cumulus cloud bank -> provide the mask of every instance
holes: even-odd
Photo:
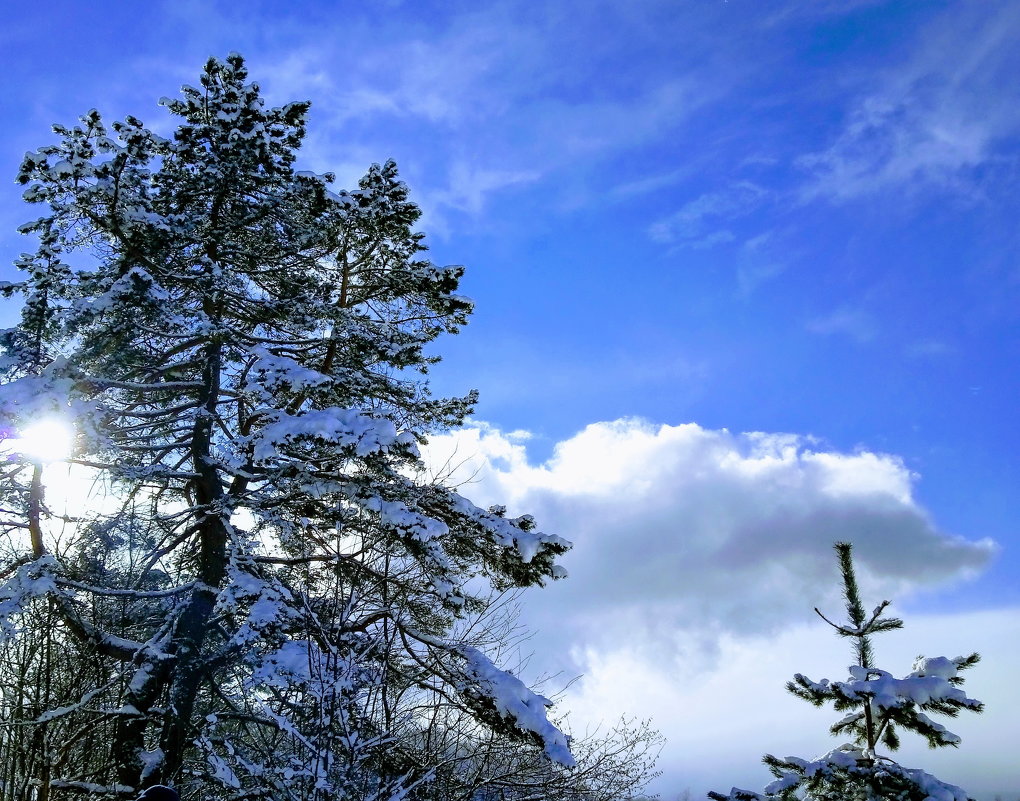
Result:
[[[973,576],[997,550],[990,540],[968,541],[941,531],[913,498],[914,476],[896,456],[866,451],[837,452],[803,436],[705,429],[695,424],[672,426],[627,419],[593,424],[555,446],[549,459],[537,465],[528,458],[528,432],[504,432],[481,422],[432,440],[426,454],[433,468],[479,504],[504,503],[513,514],[533,513],[543,529],[570,538],[576,547],[562,559],[571,577],[523,597],[523,623],[534,632],[531,673],[585,674],[567,690],[565,705],[576,732],[623,714],[651,718],[668,740],[659,765],[665,773],[652,789],[673,798],[685,786],[699,794],[737,784],[754,787],[769,781],[759,757],[767,750],[812,757],[836,745],[826,735],[834,715],[789,698],[782,686],[796,671],[839,680],[851,658],[846,646],[811,612],[814,605],[842,616],[832,542],[847,539],[855,544],[862,590],[868,603]],[[1001,632],[1016,625],[1015,610],[959,617],[940,616],[906,621],[908,629],[875,642],[883,665],[905,673],[920,648],[930,655],[950,655],[981,649],[993,667],[990,676],[984,664],[974,671],[974,690],[1001,724],[1012,685],[1004,678],[1016,660],[1014,640],[1004,641]],[[986,736],[997,728],[985,721],[953,723],[968,740],[977,733],[977,749],[962,748],[963,762],[948,764],[945,778],[986,788],[1006,787],[1004,775],[989,768],[1003,750]],[[905,750],[906,764],[929,765],[931,761],[912,747]]]
[[[737,434],[691,424],[671,426],[630,419],[596,423],[556,445],[548,461],[534,465],[528,458],[526,432],[506,433],[480,422],[430,441],[429,460],[476,503],[505,503],[513,513],[532,513],[542,528],[573,540],[575,547],[563,560],[571,578],[544,589],[528,605],[527,620],[546,636],[581,650],[628,643],[634,649],[686,649],[693,640],[710,650],[721,634],[750,635],[771,632],[811,616],[813,605],[839,605],[831,546],[837,540],[853,541],[868,595],[900,598],[914,590],[975,575],[996,551],[990,540],[968,541],[941,531],[912,497],[913,476],[897,457],[868,451],[834,452],[803,436],[759,433]]]

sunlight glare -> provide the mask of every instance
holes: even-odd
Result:
[[[73,431],[65,421],[53,418],[47,418],[34,423],[24,429],[15,444],[15,450],[30,458],[45,463],[61,461],[70,457],[73,446]]]

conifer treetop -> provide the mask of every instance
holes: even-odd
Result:
[[[865,611],[855,573],[850,542],[835,543],[848,622],[837,625],[816,608],[818,615],[841,636],[852,640],[855,660],[845,681],[813,680],[799,673],[786,686],[790,693],[817,706],[830,704],[844,716],[830,727],[830,734],[850,736],[851,741],[813,760],[767,755],[762,759],[777,779],[765,788],[764,794],[733,788],[729,794],[708,793],[713,801],[875,801],[894,798],[903,801],[972,801],[961,788],[945,783],[921,770],[906,768],[876,751],[880,744],[894,752],[900,745],[898,730],[911,731],[923,737],[931,748],[957,747],[962,739],[928,714],[954,718],[963,710],[981,713],[984,704],[970,697],[961,689],[964,679],[959,673],[979,663],[979,654],[956,657],[918,657],[909,673],[901,679],[875,666],[871,635],[902,628],[901,619],[883,616],[890,601],[883,601],[869,613]]]
[[[337,189],[331,176],[295,170],[297,149],[305,135],[307,102],[268,107],[239,54],[207,61],[198,84],[161,103],[179,122],[172,136],[160,137],[133,115],[109,124],[93,109],[74,126],[54,126],[57,141],[25,155],[17,178],[43,214],[20,228],[39,242],[18,261],[23,280],[1,288],[24,299],[21,323],[0,335],[0,429],[15,432],[40,416],[57,414],[72,421],[77,432],[71,462],[110,488],[117,509],[90,509],[72,521],[49,511],[39,465],[16,459],[4,475],[5,529],[30,534],[0,588],[0,636],[19,637],[18,620],[42,602],[58,611],[60,634],[74,642],[85,665],[102,665],[105,679],[81,697],[128,711],[105,720],[106,767],[74,768],[121,794],[192,778],[192,797],[218,798],[241,790],[282,797],[300,763],[308,798],[337,798],[359,781],[391,788],[395,798],[434,774],[425,711],[450,723],[465,760],[479,738],[524,744],[561,770],[574,764],[565,735],[548,719],[547,702],[486,655],[496,643],[462,639],[498,594],[566,576],[557,560],[571,544],[497,505],[486,510],[426,474],[418,449],[430,433],[461,424],[477,395],[437,399],[428,387],[429,343],[464,326],[474,304],[457,292],[464,268],[428,262],[417,209],[392,160],[370,166],[355,189]],[[69,721],[86,713],[80,698],[53,701]]]

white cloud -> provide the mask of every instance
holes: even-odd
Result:
[[[808,198],[821,196],[839,201],[890,188],[911,192],[932,185],[973,192],[969,171],[1001,158],[1005,153],[999,146],[1003,138],[1020,131],[1020,114],[1014,94],[1003,89],[1013,83],[1017,65],[1015,42],[1020,34],[1020,9],[1014,2],[955,4],[920,33],[919,40],[903,63],[882,73],[852,107],[843,130],[828,148],[801,158],[801,164],[813,174],[803,193]]]
[[[958,347],[950,342],[935,338],[922,338],[909,343],[904,349],[904,354],[911,358],[928,359],[936,359],[958,354]]]
[[[704,248],[735,240],[734,234],[721,226],[730,221],[746,215],[760,205],[767,193],[764,189],[748,181],[740,181],[724,189],[704,194],[686,203],[677,211],[653,224],[648,231],[653,240],[668,244],[675,244],[698,248]]]
[[[861,344],[873,341],[878,336],[878,325],[872,315],[861,309],[847,306],[843,306],[827,314],[810,320],[807,324],[807,330],[813,333],[824,335],[844,335]]]
[[[426,454],[464,493],[480,504],[506,503],[512,513],[532,512],[542,528],[570,538],[576,547],[562,559],[571,577],[524,595],[523,622],[534,631],[532,672],[585,675],[568,690],[564,703],[577,730],[626,714],[653,718],[669,739],[660,767],[666,772],[655,788],[670,798],[685,788],[726,790],[733,784],[759,789],[768,779],[758,760],[765,751],[813,756],[831,747],[826,729],[834,717],[788,697],[782,687],[795,671],[838,679],[850,660],[843,644],[812,613],[815,605],[839,617],[841,608],[832,542],[853,541],[865,599],[897,598],[976,575],[997,550],[990,540],[966,541],[939,530],[913,496],[914,475],[894,456],[862,450],[848,453],[825,448],[811,438],[785,434],[735,434],[694,425],[655,425],[637,420],[596,423],[558,444],[544,464],[528,460],[528,432],[506,434],[482,422],[431,440]],[[907,632],[884,635],[877,652],[893,672],[906,671],[919,650],[931,655],[984,649],[990,659],[973,671],[973,694],[990,702],[984,722],[953,722],[966,741],[976,732],[979,748],[953,763],[910,750],[904,760],[961,783],[982,774],[985,788],[1004,778],[1001,768],[980,773],[981,760],[1011,764],[991,732],[1006,729],[1011,689],[1007,675],[1018,656],[1015,612],[909,620]]]
[[[681,661],[658,662],[622,648],[585,654],[586,674],[568,693],[563,703],[578,726],[624,714],[653,719],[668,741],[659,764],[664,776],[653,787],[667,800],[689,787],[693,798],[703,798],[707,790],[727,791],[732,785],[759,791],[772,778],[759,761],[764,752],[813,758],[841,742],[828,735],[828,727],[841,716],[830,708],[817,709],[785,692],[784,685],[798,671],[814,679],[844,679],[851,656],[845,644],[823,624],[794,626],[776,635],[740,638],[725,636],[721,639],[716,667],[711,671],[698,670]],[[904,630],[875,637],[874,645],[879,666],[905,676],[917,654],[954,656],[979,651],[984,660],[965,674],[967,694],[986,702],[986,711],[980,715],[963,714],[948,726],[964,740],[960,748],[931,752],[923,742],[906,733],[896,759],[909,767],[920,767],[988,801],[997,793],[1016,793],[1014,764],[1015,694],[1014,667],[1020,657],[1020,609],[952,615],[907,616]]]
[[[425,200],[425,206],[450,207],[475,215],[481,213],[490,194],[510,187],[528,184],[537,180],[541,176],[537,171],[525,170],[485,169],[460,160],[456,160],[451,164],[448,175],[448,183],[446,188],[432,193]]]
[[[767,231],[744,242],[738,255],[737,279],[738,295],[744,298],[750,297],[758,288],[782,274],[788,268],[785,258],[778,256],[777,237],[775,231]],[[790,257],[788,252],[786,258]]]
[[[621,199],[649,194],[674,185],[690,175],[690,169],[685,167],[669,170],[626,182],[613,187],[609,192],[614,198]]]
[[[707,41],[695,25],[684,26],[684,68],[640,70],[630,51],[638,41],[645,47],[680,47],[673,36],[650,22],[663,11],[655,4],[640,10],[605,2],[594,13],[591,4],[568,3],[533,15],[528,4],[510,0],[420,20],[415,24],[369,24],[365,21],[326,22],[316,42],[295,47],[289,42],[297,33],[275,34],[255,67],[274,97],[313,97],[315,125],[304,150],[313,162],[351,161],[344,149],[375,147],[374,161],[392,155],[409,162],[414,157],[414,186],[439,218],[441,208],[474,211],[483,201],[456,186],[458,169],[476,177],[496,176],[501,188],[510,179],[559,176],[556,193],[561,205],[580,192],[585,203],[594,200],[585,178],[602,159],[666,138],[696,110],[723,96],[731,80],[727,61],[717,58],[710,64],[695,54]],[[615,81],[603,81],[606,64],[619,61],[627,65]],[[616,36],[604,36],[605,25],[612,25]],[[366,44],[351,48],[348,43],[361,40]]]
[[[781,434],[738,434],[691,425],[657,426],[636,419],[594,424],[556,446],[549,461],[537,466],[529,461],[524,443],[482,423],[432,440],[428,451],[437,462],[459,464],[451,479],[472,481],[463,491],[481,503],[506,503],[513,511],[534,513],[542,527],[573,540],[575,548],[563,561],[573,578],[547,587],[532,615],[547,635],[588,646],[623,640],[671,654],[685,646],[676,639],[677,632],[769,632],[802,618],[816,601],[832,600],[832,542],[845,539],[855,542],[866,585],[884,598],[973,575],[985,565],[996,548],[990,541],[970,542],[942,533],[912,498],[913,475],[893,456],[865,451],[845,453],[822,449],[808,438]]]

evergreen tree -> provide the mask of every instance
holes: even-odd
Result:
[[[456,293],[462,267],[438,267],[424,259],[418,212],[392,162],[372,166],[354,191],[330,190],[333,177],[294,170],[308,103],[267,108],[240,55],[207,62],[198,87],[183,87],[183,98],[160,101],[180,122],[171,139],[161,138],[133,116],[108,126],[94,109],[72,127],[54,126],[59,141],[25,157],[19,177],[27,200],[47,210],[20,230],[38,237],[39,248],[19,261],[25,280],[3,288],[24,298],[21,325],[4,332],[0,421],[12,437],[35,420],[56,415],[74,423],[73,466],[110,487],[114,499],[70,519],[49,509],[39,460],[12,455],[4,467],[4,528],[14,545],[0,592],[0,635],[15,644],[29,617],[50,610],[49,636],[64,647],[61,685],[16,719],[53,745],[29,776],[42,800],[54,793],[133,797],[146,786],[174,785],[186,799],[303,799],[428,797],[428,788],[447,767],[465,765],[477,742],[514,743],[560,774],[575,764],[566,737],[547,717],[548,702],[494,662],[466,623],[487,611],[490,594],[565,576],[555,560],[571,546],[561,538],[541,533],[530,516],[508,517],[501,506],[482,510],[451,489],[425,478],[417,449],[428,433],[460,424],[476,397],[435,399],[427,387],[428,343],[466,323],[472,303]],[[464,735],[436,750],[426,742],[437,725]]]
[[[899,748],[898,728],[924,736],[931,748],[959,745],[960,738],[928,716],[931,712],[955,718],[962,709],[980,713],[984,704],[968,697],[960,687],[965,680],[958,674],[980,661],[977,653],[951,659],[917,657],[911,673],[901,679],[875,666],[870,636],[903,627],[900,619],[882,616],[890,602],[884,601],[869,614],[862,603],[853,566],[851,544],[840,542],[834,546],[839,559],[848,623],[834,624],[816,608],[816,612],[841,636],[851,640],[856,664],[849,668],[850,677],[843,682],[813,681],[799,673],[787,685],[788,691],[818,707],[831,702],[836,711],[847,713],[829,729],[833,735],[850,735],[851,741],[814,760],[766,755],[763,760],[777,779],[765,788],[764,794],[733,788],[729,794],[708,793],[716,801],[801,801],[972,801],[963,789],[943,782],[921,770],[904,767],[875,751],[881,743],[893,752]]]

